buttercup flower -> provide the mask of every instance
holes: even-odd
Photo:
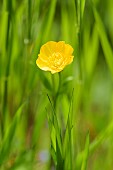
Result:
[[[38,55],[38,59],[36,61],[37,66],[41,69],[45,71],[49,71],[53,74],[57,72],[59,72],[63,70],[66,65],[70,64],[73,60],[74,55],[73,57],[72,55],[73,51],[74,51],[72,47],[70,46],[72,45],[67,44],[66,45],[64,41],[61,41],[57,42],[51,41],[47,42],[46,44],[42,45],[41,49],[40,50],[40,54]]]

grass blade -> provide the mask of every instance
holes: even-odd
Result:
[[[108,140],[108,138],[113,132],[113,122],[112,122],[104,129],[103,130],[95,139],[89,146],[89,154],[90,154],[96,150],[107,138]],[[76,161],[76,169],[79,169],[81,165],[83,157],[84,151],[82,151],[82,152],[78,154]]]
[[[85,6],[85,0],[81,0],[81,18],[83,18]]]
[[[87,163],[89,151],[89,132],[86,137],[86,139],[85,148],[83,152],[84,152],[83,155],[82,165],[81,170],[86,170],[87,168]]]
[[[17,127],[18,125],[19,127],[19,123],[21,115],[22,110],[25,104],[25,103],[20,106],[15,114],[15,115],[11,123],[9,128],[5,131],[5,135],[2,142],[0,152],[0,165],[4,164],[3,163],[10,153],[10,152],[12,145],[13,139],[15,135]]]
[[[94,5],[93,3],[92,5],[93,11],[96,22],[97,27],[99,35],[101,42],[101,43],[105,57],[107,63],[112,76],[113,79],[113,53],[112,48],[109,42],[105,29],[102,21],[99,14]]]

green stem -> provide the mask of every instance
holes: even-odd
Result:
[[[61,72],[58,73],[59,77],[59,84],[57,92],[58,94],[56,95],[58,95],[61,87]]]
[[[79,65],[79,80],[82,80],[82,62],[81,55],[82,57],[81,52],[81,0],[77,0],[78,12],[78,42],[79,56],[79,63],[78,61]]]
[[[53,91],[52,90],[53,94],[53,105],[56,110],[56,105],[59,94],[59,93],[61,86],[61,73],[60,72],[58,73],[59,77],[59,82],[57,92],[55,92],[55,80],[53,75],[52,74],[52,79]]]
[[[11,45],[10,43],[10,48],[8,44],[9,38],[10,22],[11,18],[10,17],[10,12],[11,12],[10,10],[11,4],[10,4],[6,1],[4,1],[4,12],[7,12],[8,14],[8,18],[6,18],[7,20],[7,26],[6,35],[5,46],[5,50],[4,57],[7,57],[7,63],[5,75],[4,87],[3,98],[2,112],[1,121],[1,128],[2,138],[4,135],[4,128],[6,116],[7,99],[8,93],[8,84],[9,72],[10,68],[11,56],[10,58],[11,54],[11,48],[10,50],[11,46]]]
[[[52,93],[53,105],[54,107],[55,95],[55,84],[54,75],[51,74],[52,84]]]
[[[27,22],[28,28],[28,35],[27,36],[29,37],[27,37],[30,41],[31,37],[31,4],[32,6],[31,2],[33,2],[31,0],[27,0],[28,2],[27,16],[27,20],[28,24]]]
[[[52,93],[53,99],[53,108],[56,119],[57,119],[57,116],[55,110],[56,112],[56,107],[57,101],[59,94],[59,93],[61,86],[61,73],[58,73],[59,77],[59,82],[57,92],[55,90],[55,86],[56,82],[55,84],[55,79],[54,75],[51,74],[52,78],[51,76],[52,80],[53,89],[52,87],[53,91],[52,90],[53,95]],[[49,168],[50,170],[53,166],[53,169],[55,167],[54,162],[52,156],[51,156]],[[58,169],[58,167],[55,168]],[[57,126],[58,128],[58,123]],[[61,167],[61,169],[62,169],[62,168]]]

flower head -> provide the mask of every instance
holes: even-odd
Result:
[[[49,71],[53,74],[57,72],[59,72],[63,70],[66,65],[70,64],[73,60],[74,55],[73,57],[72,55],[73,51],[74,51],[72,47],[70,46],[72,45],[67,44],[66,45],[64,41],[61,41],[57,42],[51,41],[47,42],[46,44],[42,45],[41,49],[40,50],[40,54],[38,55],[38,59],[36,61],[37,66],[41,69],[45,71]]]

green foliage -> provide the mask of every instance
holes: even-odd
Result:
[[[106,61],[111,72],[111,73],[113,77],[113,65],[112,67],[113,59],[113,52],[110,44],[108,40],[107,36],[105,32],[104,26],[100,17],[95,7],[93,6],[94,15],[96,22],[97,27],[100,38],[101,43],[103,50],[103,51],[105,55]]]
[[[72,93],[72,97],[69,110],[68,116],[66,124],[65,131],[63,135],[62,132],[62,127],[59,126],[58,121],[58,116],[56,112],[55,113],[55,108],[54,108],[52,103],[50,97],[48,96],[49,101],[51,105],[52,111],[52,113],[48,113],[48,121],[50,130],[51,142],[51,149],[52,157],[55,163],[56,168],[57,170],[62,169],[62,170],[69,169],[69,170],[73,169],[72,156],[72,109],[73,99],[73,95]]]
[[[83,158],[81,170],[86,170],[87,168],[87,162],[89,150],[89,132],[86,137],[85,149],[84,150],[83,154]]]
[[[14,137],[17,130],[17,126],[19,126],[21,114],[24,104],[22,104],[19,108],[15,114],[14,118],[13,119],[13,120],[9,126],[5,131],[5,133],[3,139],[1,143],[0,156],[0,164],[1,166],[4,162],[6,158],[7,159],[11,151],[13,140]]]

